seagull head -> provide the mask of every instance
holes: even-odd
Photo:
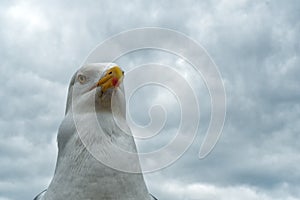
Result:
[[[104,106],[109,106],[113,91],[123,90],[122,85],[124,75],[124,71],[120,67],[114,63],[91,63],[83,66],[75,73],[73,77],[69,87],[69,91],[67,103],[67,108],[66,113],[68,110],[68,108],[72,102],[72,104],[80,105],[80,108],[85,108],[91,105],[94,105],[95,102]]]

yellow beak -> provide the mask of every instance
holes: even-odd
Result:
[[[98,81],[97,86],[97,87],[101,86],[101,91],[104,92],[110,88],[116,87],[120,86],[119,85],[122,81],[124,74],[120,67],[116,66],[114,66],[106,71],[105,75]]]

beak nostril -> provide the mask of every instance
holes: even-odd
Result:
[[[123,76],[124,75],[124,71],[122,71]]]

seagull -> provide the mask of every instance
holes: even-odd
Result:
[[[69,85],[65,116],[59,128],[57,137],[58,149],[58,153],[55,171],[53,178],[47,189],[35,197],[34,200],[157,200],[154,196],[149,193],[142,173],[134,139],[128,127],[122,128],[115,119],[113,110],[117,110],[117,117],[122,122],[126,121],[126,109],[123,83],[124,73],[120,67],[114,63],[91,63],[82,66],[73,76]],[[125,150],[122,152],[132,152],[135,156],[123,158],[113,148],[117,147]],[[125,172],[130,170],[134,171],[139,170],[137,173]],[[123,171],[117,168],[118,162],[120,168],[125,167]]]

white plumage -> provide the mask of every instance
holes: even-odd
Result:
[[[116,64],[111,63],[98,63],[85,65],[74,74],[70,83],[65,117],[59,128],[57,139],[58,141],[58,157],[54,176],[47,190],[36,197],[36,200],[148,200],[155,199],[148,192],[142,173],[127,173],[110,168],[99,161],[87,150],[86,145],[102,157],[107,160],[116,158],[110,150],[113,145],[119,146],[127,151],[136,152],[136,148],[133,137],[127,134],[117,126],[112,114],[111,101],[112,94],[115,93],[117,98],[117,105],[120,105],[119,109],[118,117],[125,119],[125,103],[124,99],[120,98],[123,94],[122,84],[103,91],[103,86],[96,85],[101,77]],[[140,167],[138,156],[134,156],[131,160],[125,161],[127,166]],[[100,124],[103,131],[99,130],[94,119],[96,115],[99,124]],[[80,137],[84,137],[84,145]]]

